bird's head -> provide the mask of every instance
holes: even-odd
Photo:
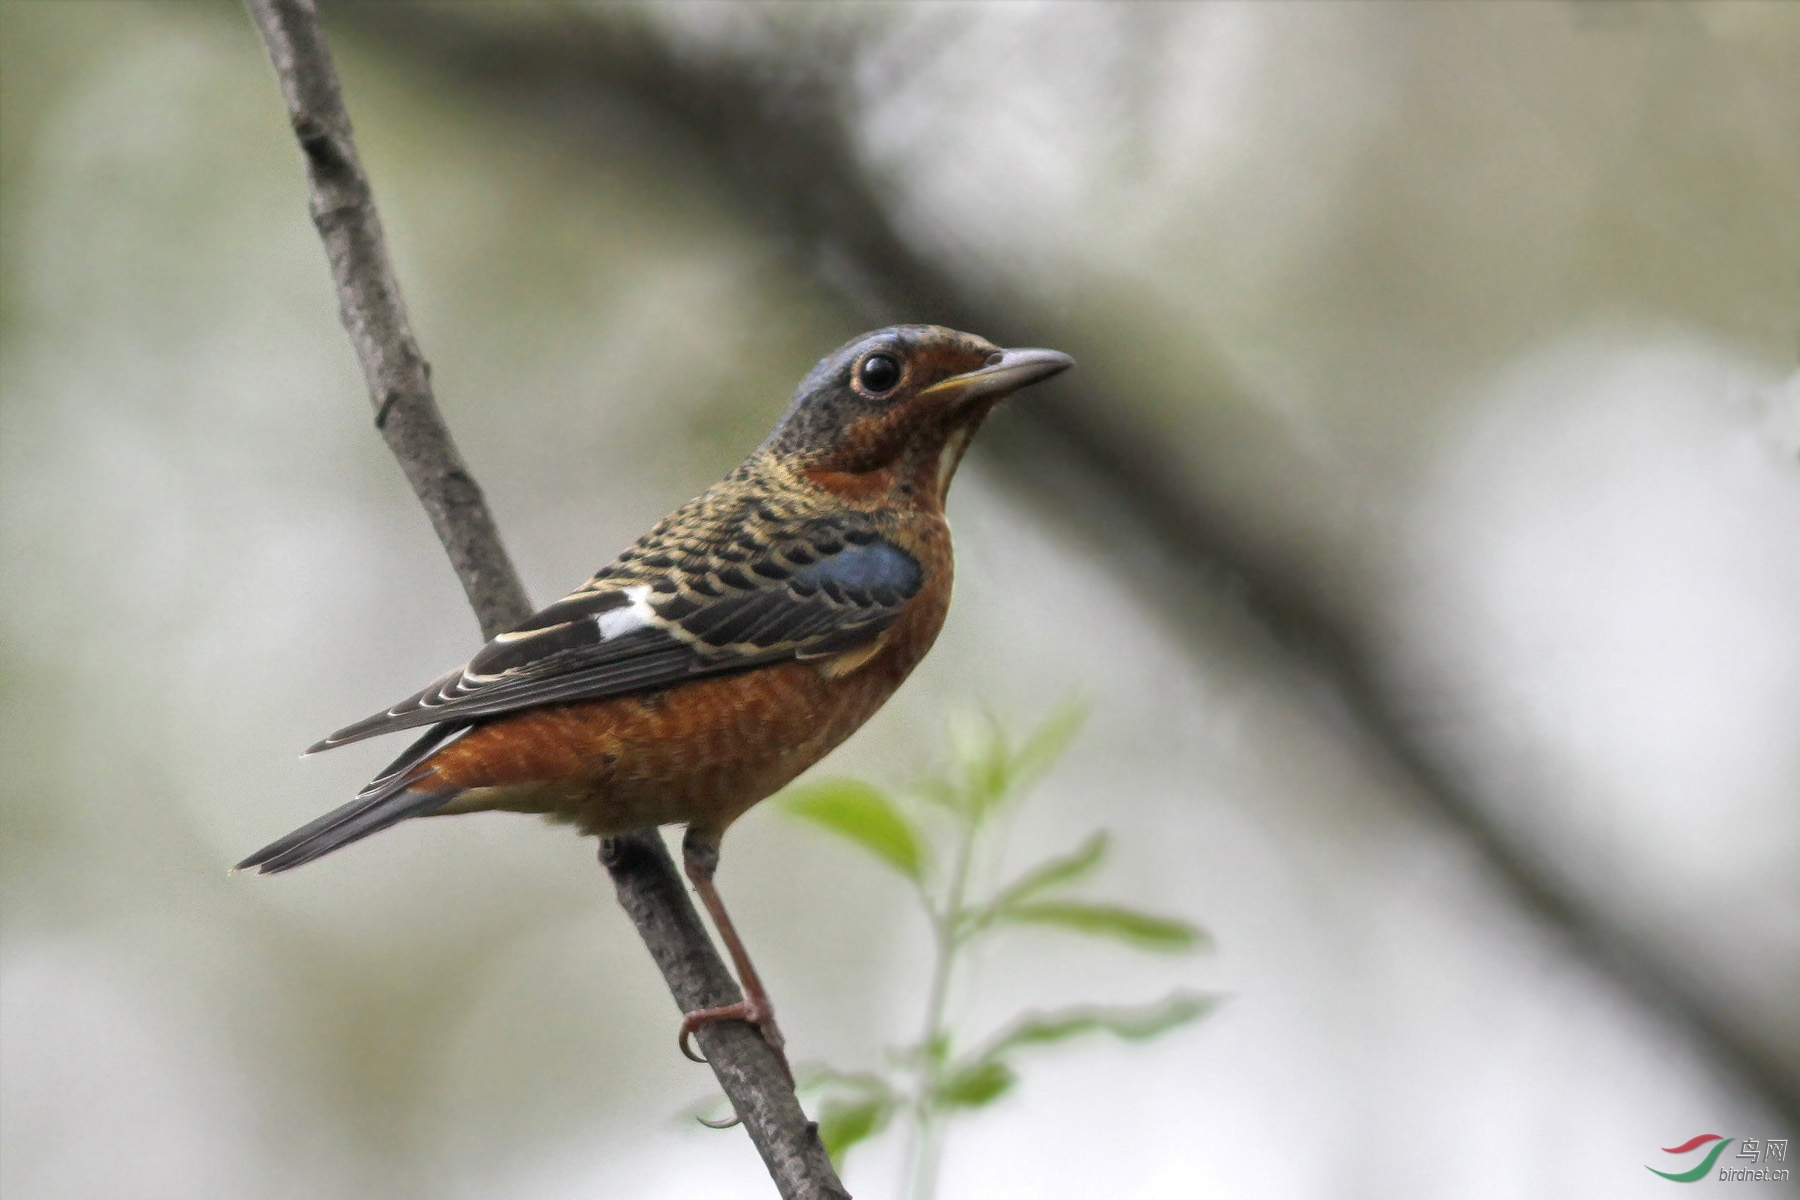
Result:
[[[866,493],[894,486],[918,491],[941,500],[971,436],[999,400],[1019,389],[1073,366],[1070,356],[1047,349],[1002,349],[979,337],[936,326],[903,324],[875,331],[850,341],[820,362],[801,383],[788,410],[762,448],[809,479],[834,490]]]

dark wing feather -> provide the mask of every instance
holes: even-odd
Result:
[[[913,556],[875,532],[866,514],[826,518],[745,521],[705,539],[678,526],[657,531],[582,589],[542,610],[518,629],[490,641],[466,666],[385,711],[340,730],[311,748],[309,753],[394,731],[449,722],[461,725],[530,707],[627,695],[782,661],[826,657],[863,644],[886,629],[923,585],[923,571]]]

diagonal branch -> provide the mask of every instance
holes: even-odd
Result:
[[[430,518],[487,638],[521,623],[533,612],[480,490],[457,451],[439,413],[431,387],[429,366],[418,348],[388,256],[371,189],[356,152],[336,73],[311,3],[256,0],[248,6],[266,41],[307,167],[311,212],[332,267],[342,317],[366,379],[377,425]]]
[[[326,249],[338,291],[342,321],[358,354],[381,431],[437,531],[487,638],[519,625],[533,611],[481,492],[458,453],[434,401],[428,365],[416,345],[385,245],[369,182],[359,162],[338,79],[312,0],[245,0],[269,50],[307,167],[312,216]],[[762,1037],[741,1021],[702,1026],[696,1036],[783,1196],[792,1200],[849,1200],[782,1067]],[[737,1002],[741,996],[698,916],[660,835],[653,829],[603,842],[601,856],[621,900],[683,1012]]]

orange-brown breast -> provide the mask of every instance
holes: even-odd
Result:
[[[478,727],[428,760],[432,775],[419,785],[468,789],[440,811],[454,813],[495,809],[543,813],[578,824],[587,833],[610,834],[655,825],[681,822],[720,832],[748,808],[780,788],[852,734],[887,700],[933,644],[947,611],[951,576],[948,536],[940,522],[932,522],[909,546],[927,568],[926,585],[881,640],[879,651],[852,669],[834,674],[831,660],[786,663],[680,684],[659,692],[534,709]]]
[[[837,497],[854,502],[886,497],[894,489],[895,473],[891,470],[878,470],[861,473],[813,469],[800,472],[808,483]]]

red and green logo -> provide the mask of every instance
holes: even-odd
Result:
[[[1675,1182],[1695,1182],[1708,1174],[1723,1151],[1734,1139],[1715,1134],[1701,1134],[1677,1146],[1661,1148],[1666,1154],[1685,1154],[1711,1142],[1711,1147],[1697,1165],[1688,1170],[1679,1172],[1666,1172],[1647,1166],[1653,1173]]]

